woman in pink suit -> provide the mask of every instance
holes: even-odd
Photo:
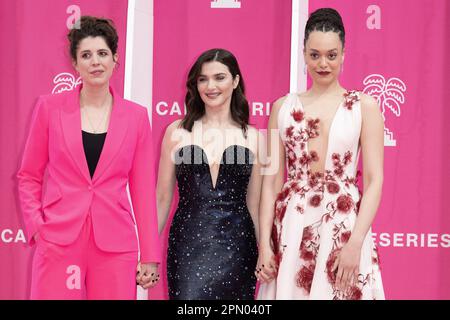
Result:
[[[108,83],[117,62],[117,47],[118,37],[111,21],[92,17],[81,17],[80,29],[72,29],[68,35],[73,65],[83,79],[83,85],[77,90],[57,95],[40,96],[35,108],[21,166],[18,175],[20,201],[30,244],[37,243],[32,268],[31,299],[136,299],[136,282],[145,288],[155,285],[159,278],[157,271],[160,257],[155,200],[151,130],[146,109],[117,95]],[[134,211],[133,217],[127,193],[128,182]],[[140,260],[138,264],[138,244],[135,225],[139,236]]]

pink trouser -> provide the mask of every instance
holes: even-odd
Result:
[[[133,252],[118,253],[101,251],[95,243],[90,214],[88,216],[77,240],[68,246],[62,246],[47,241],[41,237],[37,240],[37,246],[32,263],[31,299],[132,299],[136,299],[136,283],[137,251]]]

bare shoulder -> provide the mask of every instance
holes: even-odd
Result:
[[[286,94],[286,95],[279,98],[273,103],[272,108],[272,112],[278,113],[279,109],[281,108],[288,96],[288,94]]]
[[[173,145],[178,143],[180,139],[183,139],[188,133],[185,129],[181,127],[181,124],[182,120],[178,119],[169,124],[166,129],[165,132],[163,140],[163,144],[167,146],[172,147]]]
[[[379,110],[379,107],[376,99],[369,95],[362,93],[360,94],[361,106],[361,107],[363,111],[372,111]]]
[[[269,123],[273,122],[274,120],[278,118],[278,114],[279,112],[286,100],[289,95],[290,94],[286,94],[286,95],[277,99],[272,105],[272,106],[269,119]]]
[[[250,140],[251,138],[251,142],[256,143],[257,143],[258,139],[262,138],[261,137],[260,130],[255,127],[249,125],[248,128],[248,136]]]
[[[272,105],[272,106],[269,118],[268,127],[268,128],[273,129],[277,128],[278,125],[277,124],[278,115],[289,94],[286,95],[277,99]]]
[[[254,153],[256,152],[258,147],[259,131],[258,129],[250,125],[247,126],[247,131],[246,144],[252,151]]]
[[[182,129],[181,125],[182,119],[177,119],[168,125],[166,129],[166,134],[168,133],[170,134],[177,130],[178,129]]]
[[[360,98],[361,104],[361,113],[363,128],[366,124],[375,125],[379,127],[383,125],[383,120],[379,106],[377,100],[371,96],[365,94],[361,94]]]
[[[249,125],[248,126],[248,133],[251,135],[256,135],[260,132],[259,131],[256,127]]]

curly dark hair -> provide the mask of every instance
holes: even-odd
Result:
[[[118,35],[114,25],[113,21],[109,19],[90,16],[82,16],[80,19],[80,28],[75,28],[71,29],[67,36],[70,43],[70,54],[73,60],[78,60],[76,55],[79,44],[84,38],[91,37],[96,37],[98,36],[103,38],[114,56],[117,52],[118,44]]]
[[[242,129],[244,136],[246,136],[249,122],[249,105],[245,95],[245,87],[243,78],[236,58],[232,53],[224,49],[215,48],[207,51],[201,54],[190,69],[186,83],[187,91],[185,101],[187,111],[186,115],[179,125],[190,132],[191,132],[195,121],[201,118],[205,113],[205,105],[199,94],[197,87],[197,81],[204,63],[216,61],[221,63],[228,67],[233,79],[239,75],[239,82],[237,87],[233,90],[230,108],[232,118]]]
[[[320,8],[312,13],[307,21],[305,28],[304,44],[305,46],[311,32],[315,31],[319,31],[326,32],[330,31],[338,33],[340,40],[344,49],[345,43],[345,30],[342,19],[339,13],[335,9],[331,8]]]

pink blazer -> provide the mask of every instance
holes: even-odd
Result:
[[[97,245],[100,249],[111,252],[122,252],[138,250],[135,226],[137,225],[141,257],[140,262],[161,262],[157,222],[155,194],[155,180],[151,130],[146,109],[132,102],[122,99],[110,88],[114,101],[107,135],[95,173],[91,180],[84,152],[82,141],[79,95],[81,88],[71,92],[40,97],[34,111],[30,131],[26,144],[20,169],[17,175],[20,201],[24,219],[27,237],[32,245],[34,233],[38,232],[45,240],[62,245],[68,245],[76,240],[88,214],[91,213],[94,236]],[[135,221],[133,218],[126,188],[128,182],[134,211]],[[47,170],[46,182],[43,186],[44,170]]]

